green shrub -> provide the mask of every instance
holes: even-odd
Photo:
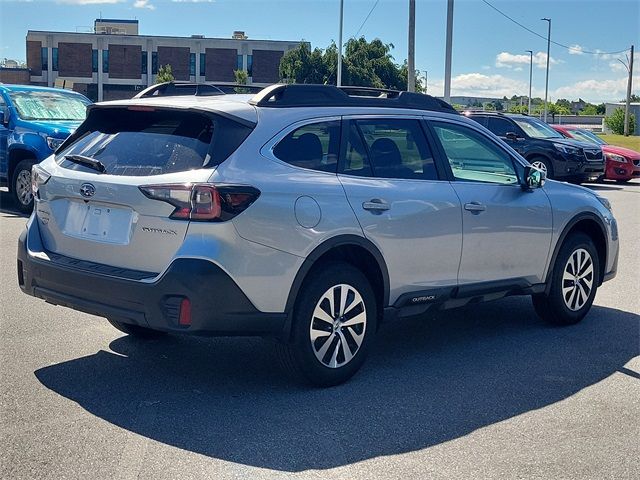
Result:
[[[624,121],[625,113],[623,108],[617,108],[611,116],[605,117],[604,122],[606,126],[615,134],[622,135],[624,134]],[[635,117],[633,114],[629,114],[629,134],[633,134],[635,130]]]

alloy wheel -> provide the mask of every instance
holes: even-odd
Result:
[[[547,168],[544,162],[538,161],[534,161],[531,165],[539,170],[540,170],[546,174],[548,173]]]
[[[566,305],[570,310],[575,311],[580,310],[587,302],[589,298],[593,287],[594,273],[594,269],[592,257],[587,250],[580,248],[572,253],[565,266],[562,279],[562,296]]]
[[[367,323],[367,311],[362,297],[356,289],[346,284],[338,284],[328,289],[320,298],[315,307],[310,327],[310,339],[313,351],[317,359],[325,366],[331,368],[339,368],[347,364],[355,357],[361,346],[365,335]]]
[[[31,174],[28,170],[23,170],[18,173],[16,179],[16,183],[15,187],[16,191],[16,196],[19,202],[25,206],[30,204],[33,199],[33,195],[31,181]]]

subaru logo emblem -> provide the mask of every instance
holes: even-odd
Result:
[[[95,193],[95,188],[93,184],[89,183],[85,183],[81,185],[80,189],[80,193],[83,197],[87,198],[92,197]]]

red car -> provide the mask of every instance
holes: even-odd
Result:
[[[635,178],[640,178],[640,152],[635,151],[627,148],[609,145],[599,137],[590,131],[573,126],[563,125],[550,125],[557,131],[567,138],[572,138],[578,140],[591,142],[601,145],[605,159],[606,165],[604,178],[623,183]]]

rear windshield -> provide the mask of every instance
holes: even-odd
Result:
[[[223,116],[173,110],[130,110],[123,108],[104,108],[91,111],[89,117],[73,135],[73,144],[56,154],[56,158],[61,166],[72,170],[95,171],[83,164],[69,160],[66,156],[79,155],[98,161],[104,165],[104,173],[114,175],[142,176],[157,175],[216,166],[222,162],[238,148],[252,129]]]

